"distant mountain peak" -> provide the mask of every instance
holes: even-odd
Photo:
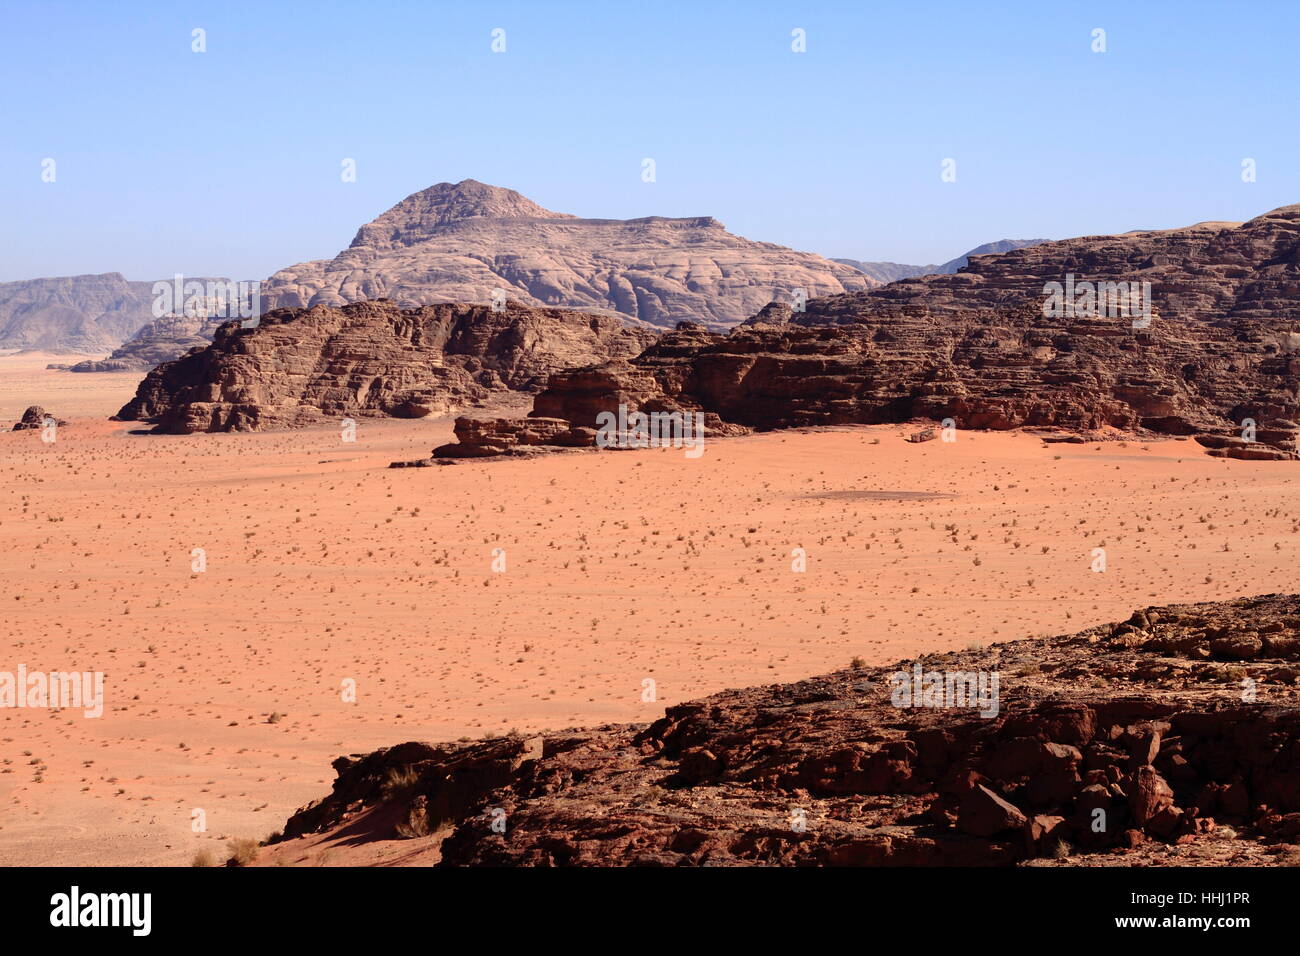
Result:
[[[389,248],[412,245],[438,234],[449,226],[473,219],[572,219],[577,217],[548,210],[514,190],[482,183],[471,178],[457,183],[439,183],[410,195],[358,230],[351,247]]]
[[[262,288],[262,309],[328,307],[384,297],[406,307],[438,303],[489,303],[501,294],[524,304],[613,313],[650,325],[670,327],[683,320],[726,328],[742,321],[772,301],[864,290],[878,283],[853,269],[812,254],[731,234],[719,220],[706,216],[613,219],[580,217],[548,210],[513,190],[468,179],[455,183],[439,183],[407,197],[358,230],[351,245],[334,258],[296,264],[276,272]]]
[[[970,256],[1001,253],[1038,245],[1050,241],[1043,239],[1020,240],[1004,239],[981,245],[960,256],[941,264],[913,265],[890,262],[867,262],[843,258],[836,258],[831,260],[851,267],[883,283],[889,283],[903,279],[936,274],[952,274],[968,264]]]

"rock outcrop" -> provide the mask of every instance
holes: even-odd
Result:
[[[592,428],[597,414],[619,408],[688,408],[716,414],[721,421],[758,429],[950,419],[960,429],[1058,428],[1077,433],[1106,428],[1171,435],[1238,434],[1248,418],[1259,426],[1254,443],[1236,439],[1250,449],[1233,457],[1294,458],[1294,430],[1289,421],[1300,416],[1300,359],[1274,330],[1286,321],[1178,322],[1156,320],[1145,329],[1101,318],[1047,319],[1035,307],[938,315],[903,310],[858,316],[853,323],[813,326],[791,324],[789,308],[775,305],[724,336],[689,324],[667,333],[634,359],[556,373],[536,399],[532,414]]]
[[[560,373],[538,397],[532,414],[588,427],[599,411],[655,405],[701,409],[731,423],[759,429],[949,418],[957,428],[988,429],[1047,426],[1079,433],[1105,428],[1200,437],[1213,454],[1253,460],[1296,460],[1296,419],[1300,418],[1300,323],[1291,306],[1300,291],[1300,205],[1285,207],[1243,224],[1205,223],[1185,229],[1043,243],[976,258],[959,273],[899,281],[873,290],[812,300],[803,311],[775,300],[726,335],[684,323],[632,360]],[[1084,283],[1122,282],[1133,298],[1083,297]],[[1064,294],[1056,308],[1046,308],[1048,283],[1059,283]]]
[[[46,427],[47,422],[51,422],[58,426],[66,425],[66,421],[57,419],[48,413],[40,406],[29,406],[24,412],[20,420],[13,426],[12,431],[33,430]]]
[[[599,448],[597,428],[576,425],[565,419],[531,416],[518,419],[492,419],[457,417],[454,426],[455,441],[433,448],[433,459],[479,458],[503,455],[526,456],[561,448]],[[749,433],[749,428],[722,422],[714,413],[702,413],[699,436],[690,435],[702,441],[720,437],[732,437]],[[617,449],[648,447],[651,440],[648,428],[643,434],[633,429],[611,432],[614,443],[606,447]],[[692,414],[696,411],[676,404],[655,404],[644,407],[650,414],[656,411],[679,415]],[[394,468],[410,464],[394,462]]]
[[[997,254],[976,256],[958,273],[905,279],[869,291],[828,297],[808,303],[806,311],[791,320],[801,324],[857,323],[861,318],[894,312],[919,310],[940,316],[986,310],[1004,312],[1027,306],[1041,308],[1047,296],[1043,286],[1049,282],[1065,283],[1068,273],[1077,282],[1149,282],[1157,320],[1182,328],[1190,324],[1226,323],[1228,329],[1262,322],[1259,331],[1300,337],[1294,309],[1295,296],[1300,295],[1300,205],[1284,206],[1244,223],[1209,222],[1172,230],[1131,232],[1112,236],[1091,236],[1041,243]]]
[[[1300,442],[1300,425],[1287,419],[1275,419],[1259,427],[1249,427],[1238,430],[1226,430],[1214,433],[1198,434],[1195,441],[1208,449],[1208,454],[1215,457],[1225,457],[1246,460],[1300,460],[1300,453],[1297,449]]]
[[[406,307],[449,302],[491,303],[495,291],[526,304],[621,314],[661,328],[687,319],[723,327],[739,322],[773,299],[788,299],[799,288],[809,297],[869,288],[877,282],[852,268],[814,255],[732,235],[713,218],[586,219],[547,210],[514,191],[467,180],[457,184],[441,183],[408,197],[359,230],[350,247],[333,259],[303,263],[278,271],[261,288],[264,308],[330,306],[385,296]]]
[[[175,360],[195,348],[204,348],[212,342],[217,328],[227,319],[176,315],[168,315],[152,321],[140,328],[125,342],[103,360],[87,360],[70,366],[66,369],[73,372],[147,372],[160,365]]]
[[[140,385],[135,398],[117,414],[120,420],[148,420],[161,432],[245,431],[304,425],[347,416],[421,417],[479,404],[496,391],[537,389],[555,369],[592,361],[634,355],[656,336],[652,330],[628,327],[618,319],[556,309],[536,309],[509,302],[500,312],[485,306],[443,305],[404,310],[386,299],[334,308],[319,306],[304,310],[278,310],[264,315],[256,328],[243,328],[238,320],[219,326],[212,344],[152,370]]]
[[[465,745],[413,743],[336,760],[333,793],[293,816],[277,841],[347,828],[360,815],[382,806],[397,828],[376,838],[419,837],[442,865],[580,866],[823,865],[1004,865],[1033,860],[1088,864],[1113,855],[1134,866],[1226,859],[1277,863],[1300,833],[1300,596],[1271,595],[1232,602],[1145,608],[1126,621],[1051,640],[1026,640],[872,668],[857,666],[800,682],[730,691],[671,707],[655,723],[488,739]]]

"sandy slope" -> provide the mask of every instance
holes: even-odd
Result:
[[[109,703],[100,720],[69,711],[0,710],[0,861],[7,863],[185,863],[202,846],[221,856],[226,838],[267,836],[295,808],[329,789],[332,757],[398,742],[653,718],[668,704],[729,687],[805,677],[841,666],[855,655],[876,663],[977,642],[1068,632],[1128,615],[1137,606],[1295,589],[1299,468],[1205,458],[1194,443],[1047,445],[1028,435],[961,434],[957,443],[906,444],[895,426],[757,436],[713,443],[697,461],[671,450],[562,454],[533,461],[469,462],[450,467],[387,470],[389,460],[421,457],[449,436],[449,422],[362,422],[354,445],[333,428],[271,435],[130,436],[127,425],[71,415],[50,392],[16,398],[0,387],[3,408],[37,402],[72,421],[47,445],[36,432],[0,434],[1,670],[103,670]],[[1107,549],[1108,571],[1093,574],[1091,548]],[[807,549],[807,572],[791,571],[794,547]],[[191,572],[192,548],[206,550],[206,571]],[[206,811],[206,833],[191,832],[192,810]],[[492,572],[493,548],[505,548],[506,572]],[[642,702],[644,679],[656,681],[658,702]],[[356,680],[356,703],[340,699],[344,680]]]

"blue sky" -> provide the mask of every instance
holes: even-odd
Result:
[[[550,209],[594,217],[713,215],[741,235],[834,256],[937,263],[992,239],[1072,236],[1250,217],[1300,199],[1300,131],[1295,108],[1300,2],[1178,2],[1072,3],[838,2],[462,3],[416,2],[26,3],[3,0],[0,15],[0,280],[109,271],[144,280],[181,272],[261,278],[288,264],[337,254],[361,225],[410,193],[437,182],[471,178],[516,189]],[[657,182],[641,182],[641,160],[656,159]],[[192,29],[206,30],[207,53],[191,52]],[[357,182],[341,182],[342,159],[356,159]],[[506,30],[506,53],[491,52],[491,30]],[[806,30],[807,53],[790,51],[794,28]],[[944,158],[956,159],[957,182],[940,181]],[[1106,30],[1106,53],[1091,52],[1093,28]],[[1242,183],[1241,161],[1257,162],[1257,182]],[[56,160],[56,182],[40,181],[44,158]]]

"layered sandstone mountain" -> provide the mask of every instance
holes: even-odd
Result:
[[[488,739],[466,744],[411,743],[336,760],[332,794],[293,815],[276,843],[323,832],[356,839],[410,838],[410,856],[445,865],[577,866],[856,865],[1005,865],[1030,860],[1131,865],[1285,862],[1300,837],[1300,596],[1272,595],[1232,602],[1145,608],[1124,622],[1049,640],[1026,640],[870,668],[859,665],[797,683],[729,691],[669,708],[655,723]]]
[[[441,302],[490,303],[496,290],[523,303],[617,313],[663,328],[686,319],[724,327],[740,322],[773,299],[788,299],[800,288],[810,297],[870,288],[877,282],[852,268],[818,256],[732,235],[713,218],[586,219],[545,209],[512,190],[466,180],[456,184],[442,183],[408,197],[359,230],[350,247],[333,259],[298,264],[277,272],[261,288],[264,308],[325,306],[383,297],[408,307]]]
[[[166,315],[143,326],[124,343],[102,360],[88,360],[71,365],[68,370],[75,372],[108,372],[127,371],[146,372],[162,364],[175,360],[194,348],[203,348],[212,342],[217,329],[226,319],[178,315]]]
[[[866,316],[909,309],[947,315],[984,309],[1004,311],[1027,305],[1041,307],[1045,299],[1044,284],[1065,281],[1068,273],[1078,282],[1149,282],[1156,312],[1170,324],[1260,321],[1270,330],[1300,331],[1300,308],[1300,205],[1284,206],[1244,223],[1208,222],[1173,230],[1132,232],[1111,236],[1090,236],[1039,244],[994,255],[976,256],[960,273],[906,279],[867,292],[828,297],[808,304],[806,312],[791,319],[802,324],[853,323]]]
[[[0,284],[0,349],[25,349],[90,353],[110,352],[132,337],[138,330],[155,320],[152,281],[128,281],[119,273],[26,280]],[[203,278],[202,282],[227,282]],[[167,357],[175,358],[179,352]]]
[[[244,329],[238,320],[219,326],[212,344],[153,370],[141,383],[134,399],[117,414],[120,420],[150,420],[160,432],[244,431],[297,426],[348,416],[422,417],[480,403],[495,391],[537,389],[554,370],[593,360],[637,355],[654,336],[651,330],[629,327],[617,319],[557,309],[536,309],[509,302],[501,312],[485,306],[443,305],[404,310],[386,299],[334,308],[319,306],[303,310],[277,310],[263,316],[258,327]]]

